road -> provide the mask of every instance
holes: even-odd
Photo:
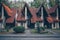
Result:
[[[0,34],[0,40],[60,40],[60,35],[56,34],[31,34],[28,29],[26,32],[26,34]]]
[[[60,40],[60,35],[39,35],[31,34],[33,35],[21,34],[2,34],[4,35],[0,35],[0,40]]]
[[[60,40],[60,38],[2,38],[4,39],[0,39],[1,40]]]

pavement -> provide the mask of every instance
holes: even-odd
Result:
[[[57,33],[51,30],[47,29],[46,31],[50,32],[54,34],[60,34],[58,33]]]
[[[41,35],[37,34],[31,34],[33,35],[29,34],[31,35],[23,34],[3,34],[5,35],[0,35],[0,40],[60,40],[60,35],[45,35],[39,34]]]
[[[60,40],[60,35],[55,33],[56,34],[32,34],[31,35],[30,30],[26,30],[25,32],[27,33],[19,34],[0,34],[0,40]],[[50,32],[52,32],[51,29]],[[48,31],[49,31],[49,30],[48,29]],[[54,32],[53,31],[53,33],[54,33]]]

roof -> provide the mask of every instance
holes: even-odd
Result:
[[[8,6],[3,3],[2,4],[6,11],[9,16],[12,16],[12,11]]]
[[[25,21],[26,21],[25,16],[23,16],[24,8],[27,7],[28,9],[28,4],[26,2],[23,8],[19,8],[17,11],[18,14],[17,19],[18,22]]]
[[[7,19],[6,22],[7,23],[13,23],[14,21],[14,17],[11,17]]]
[[[29,8],[29,7],[26,2],[23,8],[18,10],[18,14],[17,21],[26,21],[25,16],[21,16],[23,15],[22,12],[24,12],[24,8],[27,7],[29,11],[30,11],[33,16],[31,19],[33,18],[34,19],[30,21],[36,20],[36,10],[37,12],[36,8]]]
[[[37,21],[37,15],[36,17],[37,8],[29,8],[30,11],[32,15],[31,22],[34,23]]]
[[[55,18],[57,17],[53,17],[49,14],[53,14],[51,13],[55,14],[56,10],[58,7],[58,5],[55,5],[55,6],[48,9],[49,8],[45,8],[48,15],[47,20],[49,23],[57,22],[60,21]],[[49,17],[49,15],[50,15],[50,16]]]
[[[30,11],[33,17],[31,18],[31,22],[34,23],[38,21],[41,22],[44,20],[40,18],[42,17],[37,17],[36,12],[37,14],[37,10],[40,11],[36,8],[30,8]]]
[[[8,18],[6,21],[6,23],[13,23],[14,22],[14,17],[15,17],[17,11],[17,14],[18,14],[17,19],[16,19],[19,22],[23,21],[24,22],[26,21],[25,16],[22,16],[22,10],[24,12],[24,8],[22,9],[22,8],[17,8],[16,10],[15,8],[9,9],[8,7],[5,7],[6,10],[7,10],[8,14],[12,17]],[[37,17],[36,13],[39,12],[42,6],[37,9],[37,8],[28,7],[28,5],[26,3],[24,7],[28,7],[28,8],[31,14],[32,14],[31,23],[34,23],[38,21],[41,22],[44,20],[41,17]],[[51,15],[50,16],[48,15],[47,20],[49,23],[53,23],[54,22],[60,21],[51,16]],[[57,8],[57,5],[55,5],[55,6],[49,9],[45,8],[48,14],[55,12],[56,8]],[[10,10],[8,11],[8,10]],[[8,9],[8,10],[7,10]]]
[[[55,5],[55,6],[48,9],[47,7],[46,10],[48,14],[54,13],[58,6],[59,5]]]
[[[36,14],[38,9],[37,8],[29,7],[27,3],[26,2],[23,8],[18,8],[17,13],[18,11],[17,21],[26,21],[25,16],[21,16],[23,15],[22,12],[24,12],[24,9],[26,6],[32,15],[31,22],[34,23],[37,21],[42,21],[42,19],[37,17],[37,15]]]
[[[12,9],[14,8],[11,9],[13,14],[12,15],[12,16],[6,19],[6,23],[13,23],[15,18],[16,10],[17,9]]]
[[[18,22],[23,21],[25,21],[25,17],[23,16],[22,15],[22,11],[21,13],[22,9],[20,7],[17,11],[18,13],[17,20]]]
[[[50,23],[53,23],[54,22],[52,17],[48,16],[50,17],[47,17],[47,21]]]
[[[59,22],[59,20],[53,17],[50,16],[50,14],[47,18],[47,21],[50,23]]]

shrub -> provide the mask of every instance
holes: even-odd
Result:
[[[16,28],[15,26],[13,30],[17,33],[23,33],[25,30],[26,29],[22,26],[17,26]]]
[[[10,30],[9,26],[5,26],[6,31],[9,32],[9,28]]]
[[[44,27],[40,27],[40,28],[43,32],[45,29]]]
[[[40,32],[45,30],[45,27],[41,27],[38,25],[40,25],[38,21],[36,22],[37,26],[37,32],[40,33]]]
[[[37,32],[40,33],[40,32],[45,30],[45,28],[43,27],[37,27]]]

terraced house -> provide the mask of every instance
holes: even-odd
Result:
[[[10,27],[19,26],[23,26],[27,29],[28,28],[36,28],[37,26],[37,22],[39,22],[39,26],[42,27],[51,28],[55,29],[53,28],[60,28],[59,25],[60,27],[59,23],[60,25],[60,9],[59,5],[55,5],[54,7],[48,8],[45,7],[44,4],[41,4],[41,6],[39,8],[29,7],[27,3],[26,2],[23,8],[10,8],[6,5],[4,3],[0,3],[0,24],[3,29],[4,27],[5,26]]]

